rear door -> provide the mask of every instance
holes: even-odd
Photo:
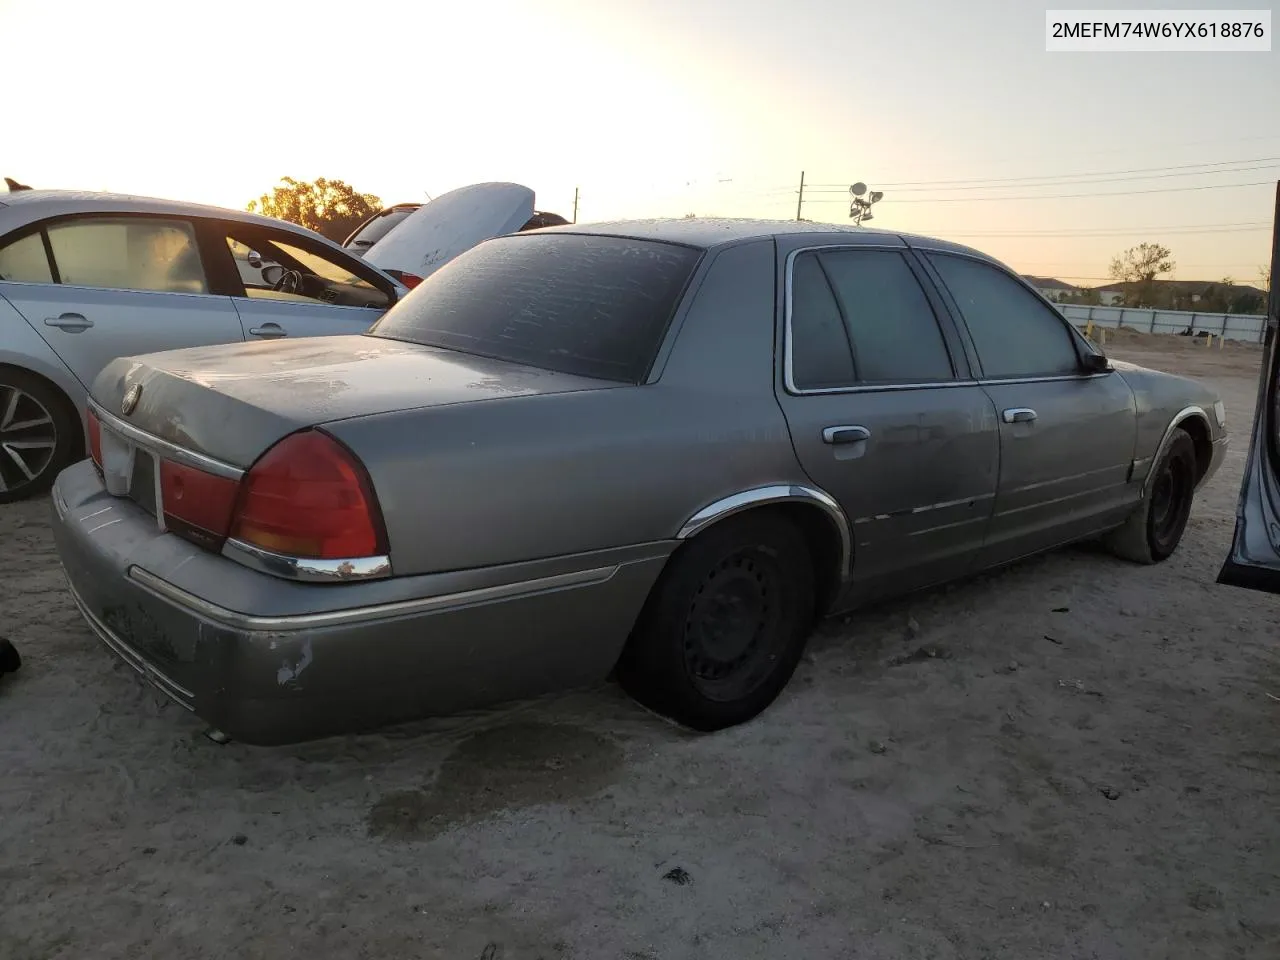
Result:
[[[843,247],[799,248],[783,253],[786,314],[783,381],[778,394],[804,472],[841,504],[854,528],[853,593],[848,600],[907,590],[961,575],[969,569],[984,538],[995,495],[999,441],[994,409],[988,395],[971,379],[959,339],[945,311],[912,255],[905,248]]]
[[[288,336],[300,337],[361,334],[395,302],[396,294],[392,283],[354,257],[287,231],[230,221],[212,222],[207,229],[216,233],[209,242],[221,259],[221,269],[233,291],[232,300],[239,316],[245,339],[275,339]]]
[[[1080,353],[1081,341],[1064,318],[1015,277],[989,262],[961,254],[932,251],[924,254],[970,339],[984,386],[1000,418],[1000,480],[983,565],[1000,563],[1043,550],[1118,523],[1138,499],[1140,485],[1130,482],[1136,441],[1136,408],[1132,390],[1117,372],[1086,373]]]
[[[116,357],[242,340],[237,312],[227,296],[213,294],[193,223],[178,217],[86,215],[52,221],[9,241],[0,255],[26,266],[5,275],[15,279],[0,281],[0,290],[88,388],[104,365]]]

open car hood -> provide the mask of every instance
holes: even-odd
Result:
[[[494,237],[519,231],[534,215],[535,194],[533,190],[519,184],[495,182],[469,185],[443,194],[416,210],[363,253],[363,259],[382,270],[412,275],[423,279],[456,257],[482,242]]]

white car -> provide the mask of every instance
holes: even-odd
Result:
[[[360,333],[408,292],[408,286],[467,249],[497,234],[520,229],[526,201],[532,215],[533,191],[511,184],[483,184],[454,191],[415,211],[360,258],[309,229],[245,212],[171,201],[98,193],[23,189],[0,195],[0,504],[45,491],[62,468],[85,455],[84,411],[88,388],[99,371],[112,359],[186,347],[250,340]]]

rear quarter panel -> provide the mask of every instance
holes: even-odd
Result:
[[[673,321],[658,378],[647,384],[532,397],[514,397],[341,421],[325,426],[366,462],[387,523],[393,565],[399,575],[493,565],[671,539],[690,516],[708,504],[739,491],[775,482],[802,482],[784,419],[772,391],[775,324],[773,241],[758,239],[709,253]]]

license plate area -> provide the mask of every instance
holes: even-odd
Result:
[[[164,530],[163,509],[159,473],[159,460],[154,454],[112,431],[104,423],[100,428],[103,475],[106,490],[114,496],[128,498],[154,517],[160,530]]]

